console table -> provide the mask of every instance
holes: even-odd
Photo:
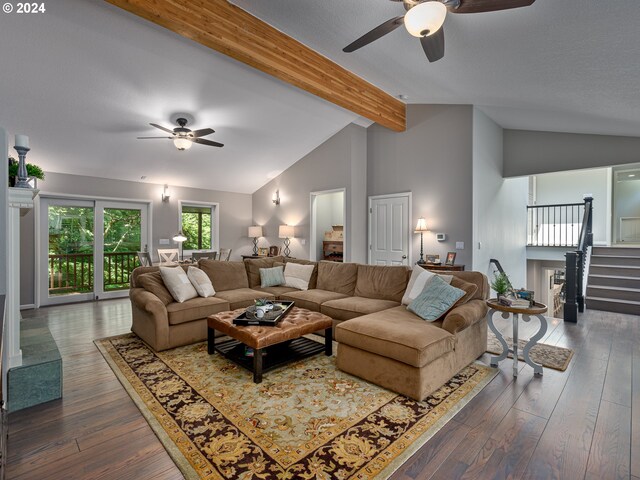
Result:
[[[499,362],[507,357],[509,353],[513,353],[513,376],[518,377],[518,326],[520,314],[524,321],[529,323],[531,315],[537,317],[540,322],[540,328],[536,334],[530,338],[523,350],[523,357],[525,362],[534,368],[534,375],[543,375],[543,366],[532,361],[529,355],[530,350],[545,334],[547,330],[547,321],[543,314],[547,311],[547,306],[540,303],[534,303],[533,307],[525,308],[519,308],[511,307],[498,303],[497,299],[491,299],[486,301],[490,309],[487,315],[488,325],[502,345],[503,351],[500,355],[491,357],[490,362],[490,366],[497,367]],[[496,312],[500,312],[504,318],[512,317],[513,339],[513,344],[510,349],[502,334],[495,326],[493,320],[493,316]]]
[[[425,269],[429,270],[440,271],[465,271],[465,265],[457,265],[435,264],[425,263],[423,264],[417,264]]]

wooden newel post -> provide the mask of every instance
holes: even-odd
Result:
[[[566,295],[564,307],[564,321],[577,323],[578,311],[578,305],[577,301],[578,291],[577,293],[578,285],[578,252],[568,252],[565,254],[566,260],[565,285],[566,289]]]

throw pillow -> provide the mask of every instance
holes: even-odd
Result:
[[[263,288],[267,287],[278,286],[285,284],[285,279],[282,265],[270,268],[260,268],[261,287]]]
[[[164,267],[160,267],[160,272],[165,285],[175,300],[180,303],[198,296],[197,292],[191,283],[184,270],[180,267]]]
[[[403,297],[401,301],[402,305],[409,305],[425,288],[430,281],[437,275],[430,271],[427,270],[416,264],[413,268],[412,273]],[[452,276],[448,275],[438,275],[447,283],[451,283]]]
[[[284,285],[288,287],[295,288],[302,290],[308,290],[310,281],[316,265],[306,265],[287,262],[284,271],[285,280]]]
[[[193,266],[189,266],[187,273],[188,278],[200,297],[206,298],[215,295],[215,291],[212,285],[211,281],[204,271],[198,268]]]
[[[167,289],[164,283],[161,275],[159,271],[155,271],[139,275],[137,281],[138,285],[142,288],[158,297],[165,306],[173,302],[174,300],[171,294]]]
[[[465,295],[465,291],[451,286],[438,276],[434,276],[422,292],[409,304],[408,309],[423,319],[430,322],[437,320],[450,309],[451,309],[456,302]]]
[[[477,285],[463,280],[453,275],[450,284],[454,287],[463,290],[466,294],[458,300],[454,306],[455,307],[466,303],[474,296],[478,289]]]

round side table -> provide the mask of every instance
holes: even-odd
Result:
[[[540,320],[540,328],[536,334],[530,338],[523,350],[523,356],[526,363],[533,367],[534,371],[534,375],[543,375],[543,366],[532,361],[529,355],[530,350],[545,334],[547,330],[547,321],[543,314],[547,311],[547,306],[540,303],[534,303],[533,307],[525,308],[518,308],[506,306],[498,303],[497,299],[491,299],[486,301],[490,309],[487,316],[488,325],[502,345],[503,350],[500,355],[491,357],[490,362],[490,366],[497,367],[499,362],[507,357],[509,353],[513,353],[513,376],[518,377],[518,328],[519,316],[522,315],[524,321],[528,323],[533,315]],[[496,312],[500,312],[505,319],[512,315],[513,335],[513,344],[510,349],[502,334],[495,326],[493,322],[493,316]]]

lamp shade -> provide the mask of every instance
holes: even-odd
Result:
[[[187,240],[187,238],[182,232],[182,230],[180,230],[173,238],[172,237],[173,241],[181,243]]]
[[[280,225],[279,228],[279,238],[294,238],[294,226],[286,225]]]
[[[252,226],[248,227],[248,237],[256,238],[258,237],[262,237],[263,235],[261,226]]]
[[[425,232],[428,231],[426,223],[426,220],[422,217],[421,216],[418,220],[415,230],[415,233]]]
[[[190,149],[192,145],[192,141],[189,140],[185,138],[177,137],[175,138],[174,138],[173,142],[177,149],[183,151],[183,150]]]
[[[404,21],[405,27],[410,34],[416,37],[420,37],[429,36],[437,32],[442,26],[446,16],[447,10],[444,4],[438,1],[429,1],[420,3],[413,7],[405,14]]]

